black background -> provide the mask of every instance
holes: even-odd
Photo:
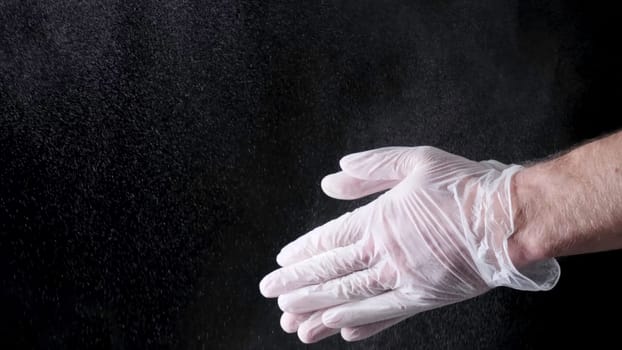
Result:
[[[318,185],[323,175],[337,170],[338,159],[347,153],[388,145],[433,145],[471,158],[518,162],[540,158],[621,126],[618,108],[621,95],[618,11],[599,2],[597,6],[565,1],[125,1],[36,1],[0,0],[0,340],[12,348],[141,348],[262,349],[305,348],[294,335],[287,335],[280,329],[277,302],[260,297],[257,285],[262,276],[277,267],[274,259],[281,246],[310,229],[366,201],[341,202],[324,197]],[[523,349],[590,341],[592,345],[619,340],[619,326],[604,319],[622,312],[617,280],[622,254],[614,252],[562,259],[562,278],[555,291],[531,294],[500,288],[476,299],[416,316],[366,341],[349,345],[336,336],[310,348]]]

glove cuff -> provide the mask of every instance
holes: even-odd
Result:
[[[501,175],[489,183],[491,189],[488,193],[488,203],[497,203],[492,208],[488,208],[486,222],[487,223],[485,244],[481,245],[482,251],[478,252],[483,262],[488,266],[480,266],[480,271],[488,276],[487,281],[491,287],[504,286],[519,290],[532,291],[544,291],[552,289],[558,282],[561,271],[559,264],[555,259],[549,259],[518,268],[511,261],[508,248],[508,239],[515,233],[514,216],[514,208],[512,208],[512,195],[511,186],[513,176],[524,167],[517,165],[512,165],[502,171]],[[506,232],[504,236],[499,235],[500,232]],[[507,220],[498,220],[499,216]]]
[[[499,281],[501,285],[520,290],[531,291],[546,291],[552,289],[557,283],[561,273],[561,269],[556,259],[549,259],[518,268],[511,261],[508,248],[508,239],[515,233],[514,216],[514,208],[512,208],[512,194],[511,187],[513,175],[524,168],[522,166],[514,165],[504,171],[503,182],[503,190],[510,206],[508,206],[511,227],[503,242],[500,260],[501,271],[506,271],[505,276],[500,276]]]

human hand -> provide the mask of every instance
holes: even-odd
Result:
[[[279,306],[285,312],[281,320],[282,327],[289,332],[297,331],[302,342],[313,342],[340,331],[345,340],[363,339],[418,313],[474,297],[500,285],[523,290],[548,290],[554,286],[559,276],[559,267],[553,258],[516,269],[510,258],[507,241],[514,231],[511,185],[512,176],[523,168],[516,165],[509,166],[494,161],[476,162],[430,147],[391,147],[353,154],[343,158],[340,163],[342,171],[328,176],[321,182],[325,193],[337,199],[352,199],[390,189],[372,202],[311,231],[283,248],[276,261],[283,267],[266,276],[259,285],[265,297],[279,297]]]

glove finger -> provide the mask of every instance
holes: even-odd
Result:
[[[280,296],[278,302],[279,306],[283,311],[295,313],[302,313],[330,307],[358,300],[369,298],[383,293],[392,288],[395,283],[396,275],[391,273],[388,269],[380,265],[376,265],[370,269],[355,272],[343,277],[331,280],[324,283],[308,286]]]
[[[419,164],[419,149],[425,147],[385,147],[347,155],[340,160],[340,166],[345,173],[353,177],[366,180],[401,180],[406,177]]]
[[[340,329],[333,329],[325,326],[322,321],[323,310],[312,313],[311,315],[306,321],[302,322],[298,328],[297,334],[299,338],[302,342],[307,344],[316,342],[323,339],[340,332]]]
[[[359,301],[345,304],[334,307],[324,312],[323,317],[323,321],[326,326],[332,328],[339,328],[354,327],[386,320],[415,314],[441,306],[420,300],[416,302],[417,297],[410,295],[406,298],[399,290],[394,290],[383,294]]]
[[[368,210],[368,205],[357,209],[312,230],[286,245],[277,256],[277,263],[281,266],[286,266],[294,264],[333,249],[350,245],[356,243],[362,235],[362,231],[359,225],[359,218],[363,212]]]
[[[264,277],[260,283],[260,291],[266,297],[276,297],[282,294],[288,293],[299,288],[328,281],[341,276],[347,275],[356,271],[368,268],[370,259],[367,252],[362,245],[358,244],[345,247],[336,248],[295,264],[284,267],[274,271]],[[297,311],[285,310],[292,312]]]
[[[299,314],[284,312],[280,319],[280,324],[283,330],[287,333],[293,333],[297,332],[298,328],[299,328],[300,324],[308,320],[313,313],[311,312],[307,313]]]
[[[347,327],[341,329],[341,335],[344,340],[349,341],[358,341],[372,336],[402,321],[408,318],[410,316],[402,316],[370,324],[354,327]]]
[[[340,166],[345,173],[355,178],[366,180],[375,181],[402,180],[408,176],[414,171],[426,169],[428,173],[434,173],[445,174],[444,170],[449,169],[464,162],[466,158],[429,146],[420,146],[418,147],[390,147],[382,148],[351,154],[344,157],[340,160]],[[486,161],[481,163],[490,169],[501,169],[504,165],[498,162],[490,161]]]
[[[337,173],[331,174],[324,177],[321,182],[321,186],[324,193],[330,197],[343,200],[349,200],[361,198],[366,196],[392,188],[399,183],[399,180],[365,180],[354,177],[342,171]]]

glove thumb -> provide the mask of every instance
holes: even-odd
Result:
[[[322,180],[321,187],[328,196],[338,199],[355,199],[392,188],[412,172],[418,163],[419,148],[401,147],[386,147],[347,155],[340,160],[341,172],[328,175]]]
[[[427,146],[419,147],[386,147],[347,155],[340,160],[340,167],[344,172],[353,177],[366,180],[382,181],[393,180],[401,181],[411,173],[416,167],[421,165],[426,159],[430,152],[431,147]]]

